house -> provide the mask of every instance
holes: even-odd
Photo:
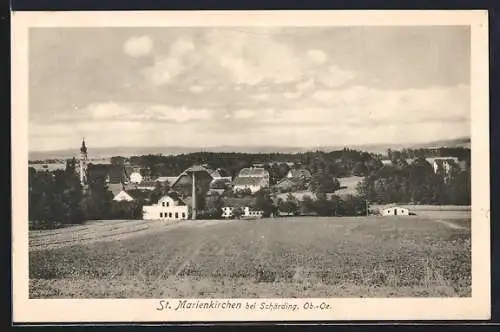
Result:
[[[239,173],[237,178],[233,182],[233,191],[243,190],[248,189],[253,193],[254,193],[264,188],[269,186],[269,172],[263,168],[253,167],[248,168],[243,168]]]
[[[242,208],[242,213],[240,217],[240,218],[249,219],[247,218],[255,219],[259,219],[263,217],[263,211],[259,210],[254,210],[247,206],[246,206]],[[227,206],[222,208],[222,217],[225,218],[233,218],[234,216],[234,209],[237,207],[234,207]]]
[[[237,177],[233,182],[233,192],[240,191],[248,189],[252,192],[250,193],[255,193],[264,188],[269,186],[269,181],[267,180],[263,177]]]
[[[410,215],[410,211],[406,208],[395,206],[393,207],[385,208],[380,211],[382,216],[408,216]]]
[[[289,178],[290,177],[285,177],[277,183],[275,187],[281,192],[289,192],[297,190],[304,186],[305,180],[298,178],[293,177]]]
[[[152,191],[155,190],[156,186],[156,182],[152,181],[144,181],[138,184],[135,184],[136,189]]]
[[[122,165],[106,165],[107,167],[107,182],[110,183],[114,184],[119,183],[128,183],[128,178],[125,169],[126,168]]]
[[[127,201],[129,202],[134,200],[134,198],[128,194],[125,190],[123,190],[118,193],[118,194],[114,196],[113,200],[116,201]]]
[[[120,193],[121,191],[125,190],[125,186],[121,183],[115,183],[111,184],[107,184],[108,190],[111,191],[114,197]]]
[[[232,177],[231,176],[230,177],[228,172],[220,168],[219,168],[215,170],[209,170],[212,180],[211,184],[218,182],[230,183],[232,181]]]
[[[147,191],[142,190],[138,189],[124,189],[114,196],[113,200],[116,201],[148,201],[149,199],[150,193]]]
[[[263,168],[261,167],[248,167],[250,168],[245,168],[241,169],[238,175],[238,177],[261,177],[265,178],[269,181],[269,172]]]
[[[437,173],[441,170],[443,170],[445,175],[449,174],[453,166],[458,166],[459,162],[458,158],[454,157],[448,157],[444,158],[426,158],[427,161],[431,164],[433,168],[435,173]]]
[[[151,205],[147,206],[143,206],[143,220],[183,220],[188,218],[189,210],[188,206],[181,200],[167,195],[159,199],[158,203]]]
[[[299,179],[306,182],[311,180],[312,176],[310,171],[304,168],[300,168],[298,169],[290,169],[286,176],[286,178],[291,179]]]
[[[233,213],[234,208],[232,207],[226,206],[222,208],[222,213],[221,217],[224,218],[232,218],[234,216]]]
[[[247,206],[243,208],[243,213],[241,216],[241,218],[262,218],[263,216],[264,211],[260,210],[254,210]]]

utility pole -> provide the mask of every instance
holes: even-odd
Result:
[[[196,218],[196,191],[195,180],[195,176],[196,172],[193,171],[192,174],[192,220],[195,220]]]
[[[368,200],[365,200],[366,206],[366,216],[369,216],[369,205]]]

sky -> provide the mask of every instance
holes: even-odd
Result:
[[[394,143],[415,143],[470,136],[470,32],[468,27],[285,27],[163,28],[32,28],[30,32],[29,55],[29,151],[48,151],[78,147],[84,136],[89,147],[158,146],[185,146],[202,148],[225,145],[246,146],[285,146],[304,147]]]

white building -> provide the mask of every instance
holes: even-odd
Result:
[[[443,169],[445,175],[449,174],[453,166],[456,165],[458,166],[459,162],[458,158],[454,157],[448,157],[444,158],[428,158],[426,159],[433,167],[435,173],[438,173],[441,168]]]
[[[381,215],[384,216],[409,216],[410,214],[409,210],[406,208],[400,207],[394,206],[396,207],[392,207],[386,208],[381,210]]]
[[[169,196],[165,196],[160,198],[157,204],[155,204],[148,206],[143,206],[143,220],[173,220],[188,219],[189,210],[187,205],[183,202],[179,200],[173,198]]]
[[[234,180],[233,185],[233,192],[240,191],[247,189],[249,189],[250,190],[252,194],[257,192],[263,188],[265,188],[269,186],[269,180],[263,177],[239,177]]]
[[[130,181],[132,183],[138,184],[142,183],[143,179],[143,176],[139,173],[141,172],[136,171],[130,174],[129,182]]]
[[[254,210],[247,206],[242,208],[242,213],[240,217],[243,218],[262,218],[264,212],[260,210]],[[232,207],[223,207],[222,210],[223,211],[222,216],[224,218],[230,218],[234,217],[234,208]]]
[[[233,191],[237,191],[241,190],[250,189],[251,192],[254,193],[262,189],[262,188],[269,187],[269,172],[263,168],[252,167],[250,168],[244,168],[240,171],[238,176],[233,182]]]
[[[211,183],[213,183],[217,181],[222,181],[228,183],[232,181],[232,177],[230,176],[222,176],[222,170],[219,168],[215,170],[210,170],[210,175],[212,176],[212,180]]]
[[[222,213],[221,217],[224,218],[232,218],[234,216],[233,211],[233,207],[223,207],[222,209]]]

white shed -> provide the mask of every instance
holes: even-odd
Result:
[[[393,207],[386,208],[381,210],[381,215],[386,216],[408,216],[410,215],[410,211],[406,208],[395,206]]]

